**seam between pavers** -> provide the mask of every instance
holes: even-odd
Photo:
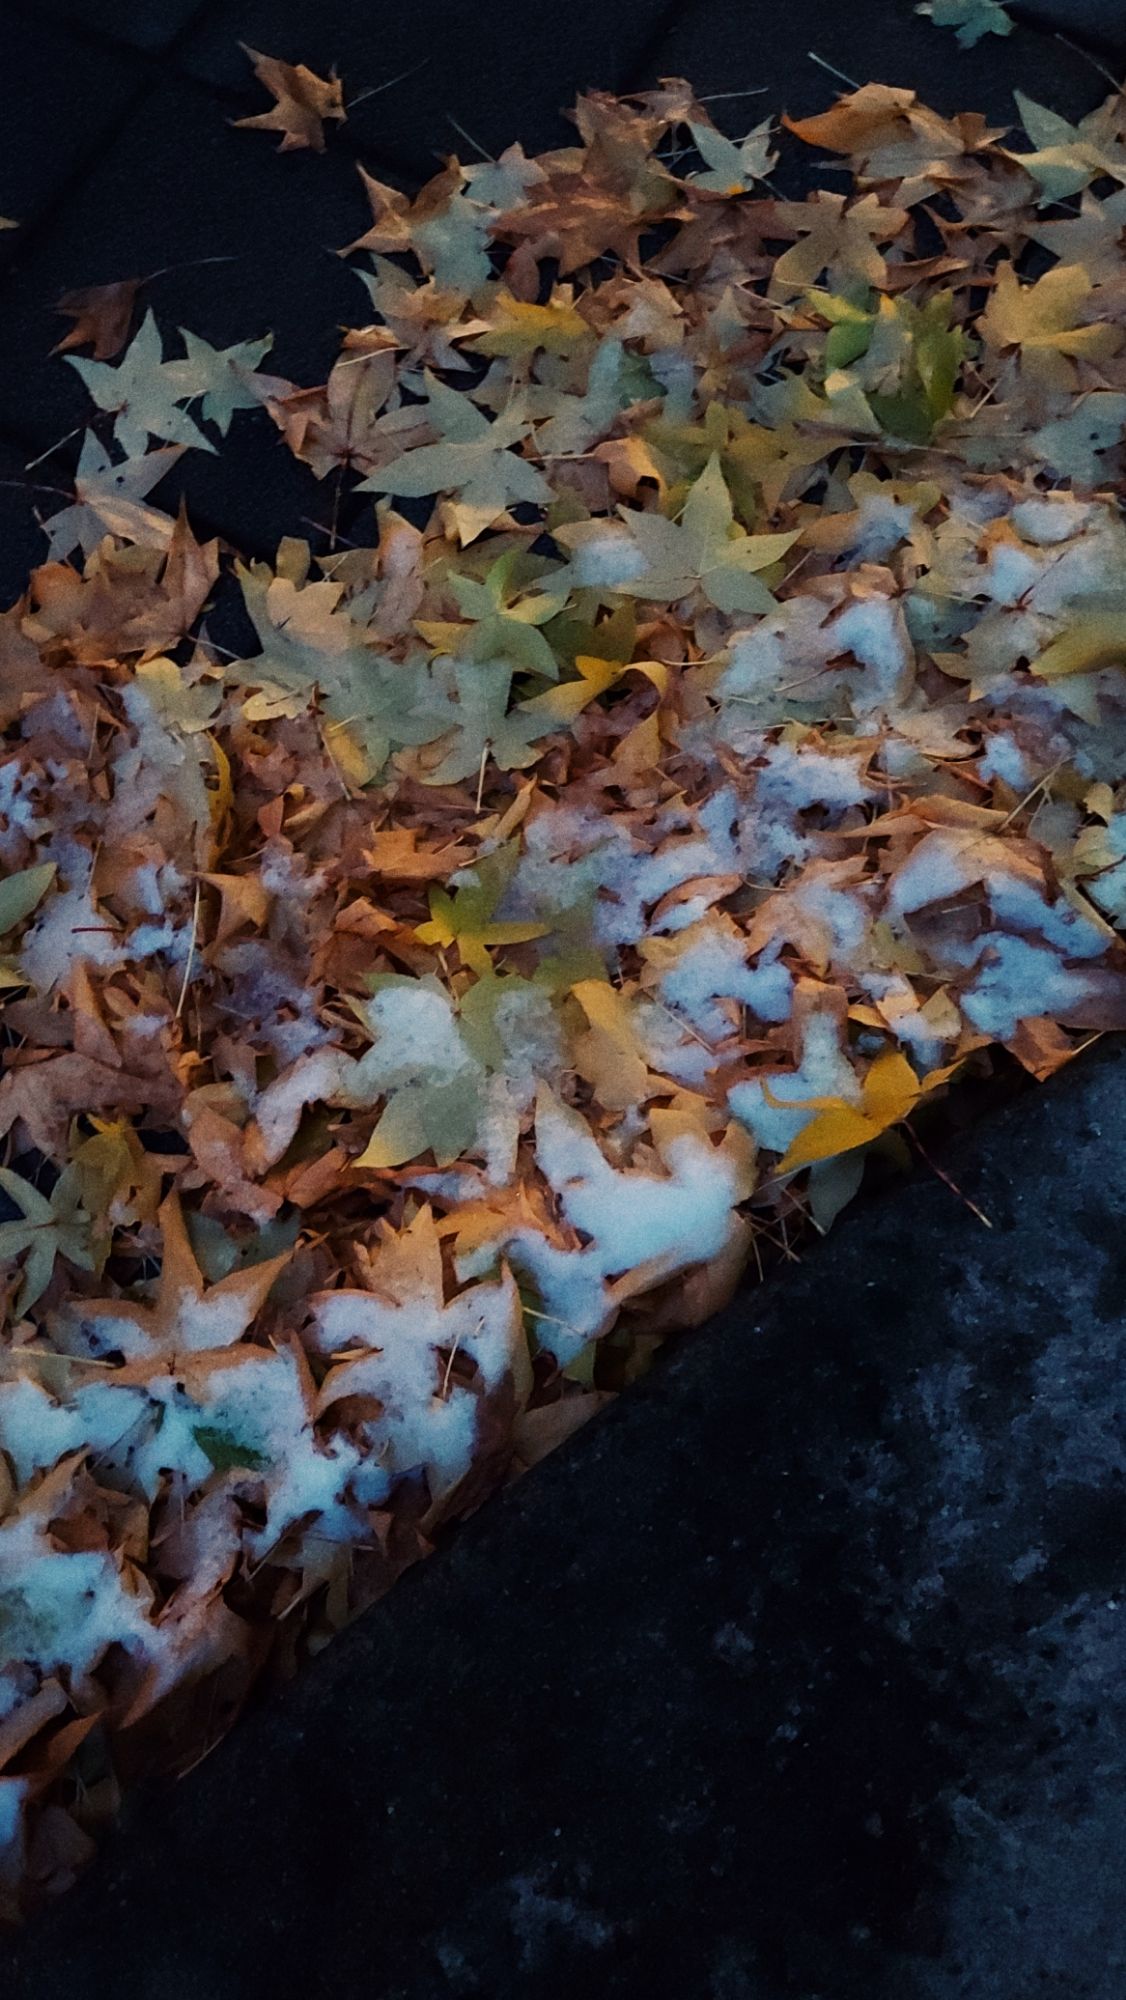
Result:
[[[86,21],[71,20],[62,16],[48,15],[31,0],[6,0],[7,10],[41,28],[47,20],[61,33],[111,54],[127,54],[157,70],[172,58],[182,40],[196,29],[201,17],[207,10],[209,0],[200,0],[167,45],[161,48],[144,47]]]

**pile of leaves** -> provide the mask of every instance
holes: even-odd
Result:
[[[0,1364],[0,1851],[5,1908],[71,1878],[130,1769],[191,1763],[227,1725],[261,1667],[317,1646],[499,1481],[536,1461],[642,1369],[666,1333],[702,1320],[771,1249],[789,1255],[807,1214],[825,1229],[892,1130],[996,1044],[1041,1078],[1126,1016],[1126,533],[1116,504],[1126,403],[1126,102],[1117,95],[1077,127],[1025,101],[1026,146],[972,114],[941,118],[905,90],[869,85],[782,136],[834,156],[823,186],[799,201],[776,192],[771,125],[728,139],[682,81],[629,100],[583,98],[573,147],[443,169],[414,199],[365,175],[372,225],[352,246],[359,312],[326,384],[297,385],[264,372],[268,337],[222,351],[145,319],[126,350],[132,294],[84,294],[69,344],[96,407],[70,503],[46,522],[52,554],[0,625],[0,935],[7,1049],[1,1099],[5,1328]],[[233,422],[265,425],[327,484],[371,495],[369,542],[283,543],[273,563],[237,561],[152,497],[183,452],[218,449]],[[339,96],[274,76],[283,134],[316,144]]]

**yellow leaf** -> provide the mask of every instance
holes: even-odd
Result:
[[[865,1079],[862,1090],[862,1098],[865,1115],[882,1129],[906,1116],[920,1095],[920,1082],[907,1059],[899,1050],[886,1050],[874,1061]]]
[[[577,1038],[574,1051],[577,1070],[591,1085],[600,1101],[607,1109],[624,1109],[638,1103],[651,1089],[650,1073],[638,1042],[629,1001],[626,995],[605,981],[589,979],[578,982],[571,988],[589,1023],[589,1031]]]
[[[566,295],[543,304],[523,302],[502,289],[498,295],[492,326],[488,330],[465,343],[467,347],[492,356],[522,356],[541,350],[565,355],[580,340],[591,334],[591,328]]]
[[[1091,614],[1080,619],[1046,647],[1033,664],[1035,673],[1046,679],[1059,678],[1126,663],[1126,611]]]
[[[519,704],[522,711],[564,726],[570,724],[585,707],[628,673],[639,673],[651,683],[662,698],[667,688],[669,671],[665,663],[654,661],[624,662],[579,654],[574,661],[580,679],[560,684]]]
[[[866,1144],[879,1135],[883,1128],[858,1110],[840,1101],[835,1107],[822,1110],[798,1134],[779,1164],[779,1174],[787,1173],[801,1167],[832,1158]]]
[[[910,1114],[924,1089],[905,1057],[899,1051],[888,1049],[875,1059],[863,1082],[860,1108],[833,1097],[805,1100],[807,1106],[817,1107],[817,1113],[795,1138],[779,1164],[780,1175],[865,1145]]]
[[[656,710],[623,736],[613,755],[614,765],[626,774],[638,776],[656,771],[662,755],[658,710]]]

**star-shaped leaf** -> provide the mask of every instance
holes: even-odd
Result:
[[[306,149],[323,152],[325,144],[324,125],[326,121],[345,122],[347,114],[343,103],[342,84],[335,74],[325,80],[304,65],[292,65],[243,45],[258,78],[275,99],[274,107],[267,112],[233,121],[237,127],[281,133],[280,151]]]
[[[452,510],[462,544],[470,542],[487,529],[512,502],[550,503],[551,489],[540,470],[508,448],[529,434],[529,421],[517,405],[490,421],[469,396],[451,388],[427,371],[427,417],[440,441],[403,453],[363,481],[359,489],[417,498],[445,493],[459,496]]]
[[[1007,37],[1012,31],[1014,23],[999,0],[923,0],[916,8],[916,12],[930,17],[936,26],[955,28],[959,46],[966,49],[974,47],[988,33]]]
[[[1123,143],[1120,104],[1112,97],[1073,126],[1058,113],[1036,103],[1018,90],[1014,93],[1024,128],[1033,142],[1034,152],[1011,154],[1040,187],[1040,206],[1067,198],[1103,175],[1126,183],[1126,147]]]
[[[151,309],[118,365],[69,354],[64,358],[80,373],[96,406],[115,415],[114,437],[130,457],[144,453],[151,436],[182,446],[214,451],[214,447],[178,403],[194,392],[181,386],[176,371],[181,365],[164,361],[162,339]]]
[[[567,598],[566,585],[554,584],[547,565],[515,549],[494,561],[481,581],[451,570],[447,585],[470,629],[462,625],[419,620],[416,627],[427,641],[442,650],[467,652],[472,659],[484,660],[501,657],[509,659],[515,668],[555,680],[559,671],[556,656],[540,628],[561,613]]]
[[[481,976],[492,973],[490,948],[537,939],[548,934],[549,926],[541,923],[497,920],[495,914],[510,880],[519,855],[514,844],[487,857],[471,871],[471,877],[451,894],[435,886],[429,892],[431,920],[415,929],[421,942],[447,948],[456,944],[462,961]]]
[[[75,501],[44,523],[54,560],[65,559],[77,546],[88,556],[108,534],[148,547],[167,549],[175,532],[175,519],[157,507],[144,505],[147,496],[181,458],[185,445],[174,445],[139,454],[115,465],[94,432],[87,431],[75,479]]]
[[[92,1344],[101,1353],[119,1351],[129,1360],[155,1360],[231,1347],[241,1340],[260,1310],[276,1278],[289,1261],[291,1251],[237,1268],[214,1284],[207,1283],[191,1244],[178,1196],[173,1191],[162,1204],[158,1215],[162,1236],[162,1262],[155,1300],[149,1305],[116,1298],[76,1302],[74,1310]]]
[[[180,329],[186,350],[184,360],[165,363],[165,377],[184,399],[202,398],[199,411],[205,421],[214,422],[225,437],[235,411],[260,407],[268,396],[286,393],[290,385],[275,378],[257,375],[258,365],[273,347],[273,335],[242,342],[221,350],[187,329]]]
[[[81,1181],[74,1166],[64,1168],[49,1196],[45,1196],[24,1178],[8,1168],[0,1169],[0,1188],[20,1211],[21,1219],[0,1223],[0,1261],[26,1254],[21,1287],[14,1307],[22,1316],[39,1300],[51,1279],[56,1258],[59,1254],[79,1269],[92,1272],[100,1261],[92,1241],[92,1219],[81,1206]]]
[[[747,535],[735,525],[731,499],[717,456],[713,455],[691,488],[679,521],[636,509],[621,509],[623,526],[596,521],[558,530],[558,538],[575,549],[574,579],[579,585],[606,582],[627,595],[668,603],[690,596],[698,587],[716,608],[727,613],[762,613],[774,608],[775,598],[758,573],[776,563],[795,542],[798,533]]]
[[[245,706],[248,719],[304,712],[316,690],[332,726],[325,732],[329,747],[356,783],[368,783],[380,769],[393,745],[430,743],[451,727],[449,704],[434,686],[426,661],[389,659],[366,642],[364,628],[353,620],[342,601],[343,585],[330,579],[307,582],[308,551],[302,544],[294,565],[276,574],[264,563],[239,571],[245,601],[263,651],[251,660],[227,662],[224,669],[227,679],[258,690]]]
[[[689,120],[689,129],[696,148],[705,163],[705,170],[690,175],[692,185],[720,194],[732,195],[744,192],[769,175],[778,157],[770,150],[772,120],[767,118],[750,132],[743,141],[736,143],[721,133],[712,125]]]

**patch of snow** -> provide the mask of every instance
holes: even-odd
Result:
[[[727,1102],[732,1113],[751,1133],[760,1147],[779,1154],[785,1153],[793,1140],[815,1114],[815,1110],[799,1108],[802,1100],[830,1096],[839,1097],[852,1105],[860,1102],[859,1080],[842,1046],[840,1027],[834,1015],[823,1009],[811,1012],[805,1023],[800,1066],[795,1072],[771,1074],[764,1083],[759,1078],[738,1083],[729,1090]],[[782,1103],[770,1104],[765,1093],[768,1086],[771,1096]]]

